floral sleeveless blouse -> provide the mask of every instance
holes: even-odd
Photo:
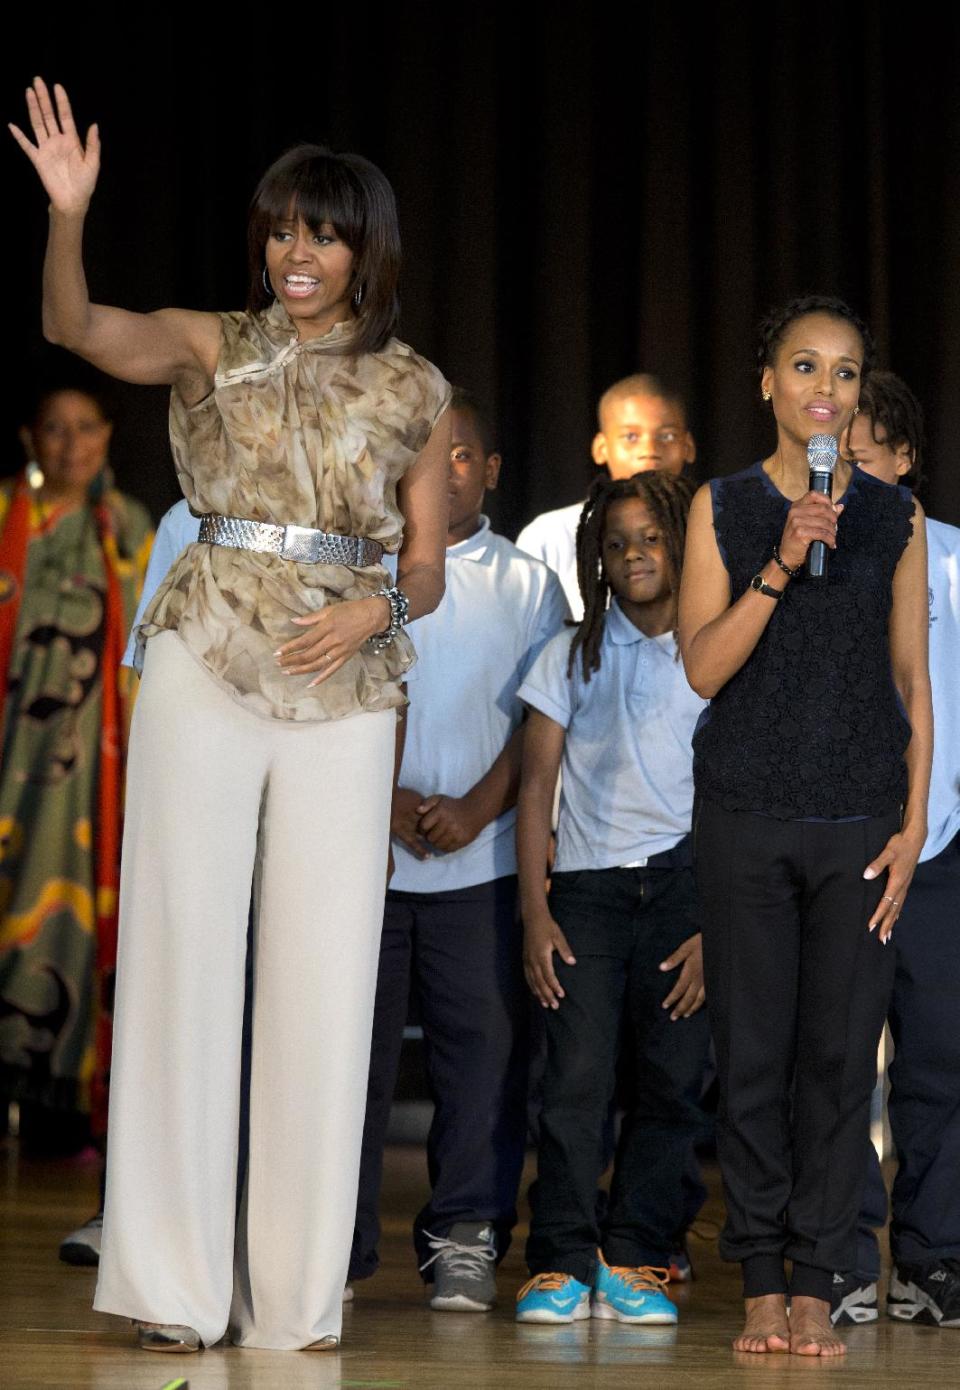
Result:
[[[378,352],[349,356],[350,324],[339,324],[321,338],[300,342],[286,310],[275,302],[264,314],[222,313],[221,349],[212,393],[191,407],[173,389],[170,411],[170,437],[179,482],[192,510],[374,539],[388,552],[398,551],[404,529],[396,498],[397,483],[422,450],[450,398],[450,387],[437,369],[395,338]],[[326,681],[308,690],[313,674],[283,675],[273,652],[303,631],[290,622],[332,603],[367,597],[391,582],[385,568],[296,563],[273,555],[196,542],[183,551],[150,603],[138,632],[139,654],[146,638],[173,629],[210,674],[245,706],[261,716],[292,721],[323,721],[402,705],[401,680],[416,657],[409,638],[403,633],[381,654],[365,646]]]

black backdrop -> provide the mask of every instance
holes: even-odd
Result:
[[[34,71],[69,85],[80,124],[100,120],[105,162],[88,234],[88,274],[95,297],[130,307],[238,308],[245,294],[244,221],[247,199],[263,166],[296,139],[320,139],[365,153],[384,167],[398,193],[405,244],[402,334],[452,378],[485,396],[501,421],[507,463],[493,517],[510,535],[537,510],[577,499],[587,482],[595,399],[611,380],[637,369],[660,371],[687,391],[705,475],[735,470],[768,448],[772,435],[759,404],[753,361],[755,321],[768,307],[799,291],[841,293],[872,321],[884,361],[912,382],[928,409],[929,511],[960,525],[960,208],[958,72],[960,20],[920,5],[892,19],[873,4],[602,7],[525,4],[510,5],[270,6],[151,10],[98,6],[67,21],[57,5],[26,18],[3,58],[3,118],[23,122],[22,88]],[[0,172],[7,192],[6,339],[15,351],[2,407],[5,473],[20,462],[14,433],[31,379],[56,358],[39,333],[39,281],[45,221],[44,197],[26,160],[8,139]],[[165,392],[121,387],[114,461],[120,482],[159,512],[178,495],[165,441]]]

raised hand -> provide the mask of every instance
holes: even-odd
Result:
[[[85,146],[80,140],[74,122],[68,97],[63,87],[56,83],[53,90],[56,112],[45,82],[38,76],[26,93],[28,114],[36,142],[35,146],[17,126],[9,123],[11,133],[37,170],[54,210],[63,213],[83,214],[86,210],[97,182],[100,159],[99,127],[95,124],[88,129]]]

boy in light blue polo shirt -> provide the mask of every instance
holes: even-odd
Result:
[[[929,612],[929,660],[934,712],[934,748],[928,810],[928,835],[892,937],[896,958],[896,974],[888,1019],[895,1044],[888,1107],[898,1166],[892,1189],[890,1246],[893,1263],[885,1311],[895,1319],[960,1330],[960,1030],[956,1016],[960,999],[960,529],[927,517]],[[883,482],[917,487],[921,479],[923,424],[921,406],[906,383],[889,371],[873,371],[861,387],[860,412],[841,442],[848,457]],[[872,1145],[868,1145],[868,1171],[860,1222],[857,1271],[837,1271],[834,1276],[832,1318],[836,1325],[877,1321],[880,1253],[874,1228],[885,1225],[888,1204],[880,1164]]]
[[[413,1224],[418,1261],[436,1310],[485,1311],[495,1302],[495,1264],[508,1246],[525,1147],[528,1008],[522,974],[521,935],[516,916],[515,800],[518,786],[523,712],[517,690],[543,646],[564,624],[568,607],[554,573],[492,531],[481,511],[485,489],[495,487],[500,466],[495,440],[476,402],[461,390],[454,392],[445,596],[438,610],[410,627],[419,660],[407,675],[409,701],[405,743],[392,817],[395,869],[386,898],[354,1244],[348,1277],[361,1280],[376,1271],[382,1157],[412,979],[419,998],[428,1076],[435,1112],[427,1143],[431,1196]]]
[[[693,790],[691,738],[705,702],[690,690],[678,657],[674,628],[690,483],[662,472],[648,472],[623,480],[600,479],[590,491],[578,532],[576,557],[586,612],[580,626],[549,643],[519,691],[531,711],[525,739],[517,828],[527,983],[544,1009],[547,1043],[538,1163],[527,1257],[531,1278],[518,1294],[517,1319],[524,1322],[562,1323],[593,1316],[631,1323],[675,1324],[677,1311],[665,1292],[672,1243],[684,1217],[684,1174],[704,1122],[698,1102],[709,1042],[690,837]],[[613,1092],[622,1025],[627,1025],[636,1068],[615,1161],[609,1206],[599,1219],[595,1192],[602,1165],[602,1135]],[[562,792],[549,901],[544,888],[554,786],[562,766]]]

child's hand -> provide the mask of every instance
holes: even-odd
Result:
[[[673,954],[660,964],[659,969],[665,972],[682,967],[673,987],[663,1001],[661,1008],[672,1009],[671,1021],[690,1016],[702,1008],[705,998],[702,957],[702,936],[698,933],[685,940]]]
[[[471,814],[469,796],[460,798],[437,794],[425,798],[417,807],[419,818],[419,831],[434,848],[447,853],[456,851],[471,843],[483,828]]]
[[[564,992],[555,974],[553,963],[553,952],[557,952],[565,963],[572,966],[576,964],[575,958],[563,933],[556,922],[547,914],[535,921],[524,923],[524,971],[529,988],[544,1008],[558,1008]]]
[[[413,854],[420,860],[426,860],[430,853],[430,848],[420,836],[418,832],[419,817],[417,809],[423,800],[422,794],[417,791],[402,787],[396,787],[393,795],[391,811],[391,836],[397,839]]]

